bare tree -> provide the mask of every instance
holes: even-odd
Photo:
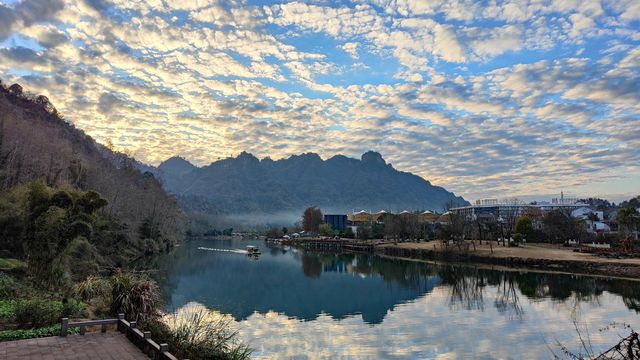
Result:
[[[322,224],[323,220],[323,215],[320,209],[316,207],[310,207],[305,210],[303,214],[302,225],[304,231],[317,232],[319,229],[320,224]]]

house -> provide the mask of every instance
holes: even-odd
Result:
[[[581,207],[576,209],[571,212],[571,216],[578,219],[588,219],[591,213],[597,216],[598,221],[603,221],[604,219],[604,215],[603,211],[595,211],[587,207]]]

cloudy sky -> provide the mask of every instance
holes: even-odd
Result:
[[[68,120],[97,139],[152,165],[178,154],[201,166],[246,150],[260,157],[280,158],[303,152],[318,152],[324,159],[338,153],[356,157],[370,148],[379,152],[398,169],[414,172],[471,200],[482,197],[527,194],[551,194],[561,190],[578,195],[629,195],[640,191],[640,0],[405,0],[280,2],[183,0],[22,0],[0,0],[0,78],[6,83],[19,82],[31,92],[46,94]]]

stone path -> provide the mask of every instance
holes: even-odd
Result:
[[[110,331],[105,333],[93,332],[82,335],[70,335],[65,338],[59,336],[6,342],[0,342],[0,359],[14,360],[51,360],[84,359],[113,360],[148,360],[149,358],[142,352],[121,333]]]

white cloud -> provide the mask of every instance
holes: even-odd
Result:
[[[339,151],[352,157],[374,147],[394,164],[462,193],[481,188],[484,193],[546,191],[580,180],[597,182],[599,170],[625,176],[623,170],[640,161],[637,145],[640,51],[634,41],[640,39],[640,32],[632,26],[637,2],[530,1],[526,0],[490,1],[485,7],[469,1],[379,1],[338,6],[325,2],[251,6],[243,2],[156,2],[116,0],[108,13],[84,3],[69,1],[57,14],[26,25],[24,21],[8,30],[43,45],[38,51],[16,48],[11,41],[0,52],[0,69],[4,82],[21,81],[29,90],[47,95],[69,120],[101,141],[111,140],[117,147],[140,155],[141,160],[156,163],[179,152],[202,164],[246,150],[276,158],[310,150],[329,156]],[[595,43],[606,43],[605,52],[590,51]],[[537,156],[536,169],[527,164],[533,153]],[[333,141],[323,141],[329,132]]]

